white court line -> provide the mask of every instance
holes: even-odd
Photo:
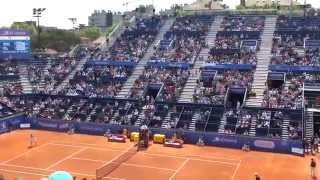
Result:
[[[6,166],[13,167],[22,168],[34,170],[40,170],[49,172],[53,172],[52,171],[46,170],[42,168],[31,167],[18,165],[8,164],[4,164],[0,166]]]
[[[83,148],[85,146],[79,145],[66,144],[62,143],[49,143],[49,144],[58,146],[73,147],[79,148]],[[91,149],[105,151],[116,151],[118,152],[122,150],[119,149],[105,149],[108,147],[104,148],[92,147],[87,147],[87,149]]]
[[[83,147],[81,144],[85,145],[96,146],[93,148],[89,147],[87,148],[93,149],[109,151],[121,151],[123,150],[119,149],[107,147],[105,148],[109,148],[111,149],[97,148],[97,144],[85,143],[76,143],[79,144],[81,145],[66,144],[66,146],[75,147]],[[209,155],[205,156],[201,155],[191,155],[189,156],[194,157],[207,158],[205,159],[211,158],[225,160],[236,161],[237,163],[241,161],[241,159],[229,158],[220,157],[224,155],[217,156],[217,154],[212,154],[214,155]],[[187,158],[185,154],[180,154],[176,153],[178,154],[173,154],[169,155],[168,153],[168,157],[173,156],[182,156],[181,158],[185,157],[184,158],[184,159]],[[61,142],[59,143],[52,143],[50,144],[64,145],[65,143],[66,142]],[[154,154],[152,153],[147,153],[150,154]]]
[[[148,153],[139,153],[141,154],[151,156],[155,156],[172,158],[181,159],[188,159],[198,161],[214,163],[218,163],[223,164],[232,165],[234,166],[238,164],[241,160],[235,159],[226,158],[214,156],[209,156],[191,155],[190,155],[189,159],[186,155],[180,154],[166,155],[162,154]],[[83,146],[72,145],[58,144],[54,143],[50,143],[50,144],[63,146],[72,147],[78,147],[76,148],[83,147]],[[94,148],[88,147],[88,149],[94,149],[106,151],[116,151],[120,152],[120,150],[111,150],[99,148]],[[225,160],[225,161],[213,160],[208,160],[208,158],[215,159]],[[191,158],[190,157],[191,157],[196,157],[205,158],[207,159]],[[224,162],[227,161],[237,161],[237,163],[235,162]],[[76,159],[80,160],[84,160],[85,159],[79,158]],[[89,159],[86,160],[90,161],[94,161],[95,160]],[[99,160],[95,162],[100,162]],[[75,159],[77,158],[72,158]]]
[[[228,158],[220,157],[225,155],[222,155],[218,156],[212,155],[213,156],[209,155],[205,156],[201,155],[190,155],[190,157],[195,157],[206,158],[210,158],[219,159],[223,160],[236,161],[237,163],[241,161],[241,159]]]
[[[77,143],[79,142],[75,143],[71,142],[59,141],[53,141],[50,143],[59,144],[73,145],[78,146],[83,146],[83,145],[96,147],[97,149],[97,147],[102,149],[105,148],[109,148],[113,150],[120,150],[121,152],[121,148],[115,148],[107,146],[99,146],[99,144],[89,143]],[[106,141],[108,142],[107,139]]]
[[[15,173],[27,174],[39,176],[47,177],[49,174],[43,174],[37,173],[25,172],[21,171],[11,170],[0,169],[0,171],[4,172]]]
[[[151,156],[167,157],[170,158],[183,159],[187,159],[197,161],[207,162],[214,163],[226,164],[235,166],[236,165],[239,163],[234,163],[221,161],[209,160],[194,158],[181,157],[166,155],[157,154],[149,153],[142,153],[140,154]]]
[[[175,172],[176,170],[168,168],[164,168],[151,166],[146,165],[142,165],[127,163],[122,163],[121,165],[129,166],[143,168],[155,169],[160,170],[171,171]]]
[[[53,167],[63,162],[64,161],[69,159],[73,156],[87,149],[86,147],[84,148],[83,148],[65,157],[55,163],[51,164],[50,166],[45,169],[48,170]]]
[[[41,170],[48,172],[48,174],[44,174],[28,172],[22,171],[12,170],[0,169],[0,171],[4,172],[15,173],[27,174],[41,176],[47,177],[51,172],[52,174],[52,171],[47,170],[39,168],[35,168],[20,166],[17,167],[22,167],[30,169]],[[77,175],[89,177],[95,177],[95,175],[87,174],[72,172],[68,171],[73,175]],[[123,178],[110,177],[106,177],[103,179],[118,180],[127,180]]]
[[[26,166],[14,165],[8,164],[6,164],[1,166],[5,166],[14,167],[21,168],[25,168],[27,170],[34,170],[45,171],[51,173],[52,173],[52,170],[48,170],[41,168],[30,167]],[[79,173],[68,171],[72,174],[86,176],[94,177],[96,175],[88,174]]]
[[[43,171],[47,172],[52,173],[52,170],[42,169],[44,168],[38,168],[26,166],[16,165],[8,164],[6,164],[1,166],[5,166],[14,167],[21,168],[25,168],[27,170],[36,170]],[[86,174],[74,172],[69,171],[71,174],[85,176],[95,177],[95,175],[91,174]]]
[[[182,168],[186,165],[189,160],[190,159],[186,159],[179,167],[175,172],[173,175],[172,173],[172,176],[168,179],[171,180],[177,175],[178,172],[179,173],[180,172]]]
[[[49,143],[45,143],[41,145],[34,148],[32,148],[27,151],[22,153],[17,156],[14,157],[2,162],[1,164],[0,162],[0,166],[2,164],[5,164],[9,162],[19,158],[25,155],[26,154],[30,153],[30,152],[41,148],[45,146],[49,145]]]
[[[128,163],[122,163],[121,165],[136,167],[148,168],[153,169],[163,170],[170,171],[176,171],[173,169],[165,168],[157,167],[153,166],[143,165]],[[70,159],[81,160],[85,161],[100,162],[106,162],[101,160],[97,160],[82,158],[72,158]]]
[[[69,158],[71,159],[83,161],[87,161],[96,162],[105,163],[106,161],[101,160],[97,160],[84,158],[80,158],[72,157],[74,158]]]
[[[237,166],[231,178],[231,180],[234,180],[234,178],[240,166],[241,162],[241,159]]]

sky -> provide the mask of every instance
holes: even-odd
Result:
[[[32,8],[46,8],[40,23],[42,25],[67,29],[71,29],[72,24],[69,18],[77,18],[79,24],[87,24],[88,20],[88,16],[95,10],[110,10],[114,12],[122,12],[126,10],[131,10],[135,8],[140,5],[152,4],[153,1],[157,11],[164,9],[170,8],[174,4],[180,4],[191,3],[196,0],[7,0],[3,0],[0,7],[0,27],[6,27],[11,26],[12,22],[19,21],[26,21],[35,20],[32,16]],[[239,4],[240,0],[224,0],[222,1],[231,8],[235,8],[235,6]],[[307,0],[307,3],[311,3],[315,7],[320,8],[320,0]],[[122,5],[126,2],[128,2],[128,6]],[[304,0],[297,0],[300,2],[304,2]]]

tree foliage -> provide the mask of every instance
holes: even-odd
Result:
[[[63,30],[55,29],[45,30],[41,27],[40,33],[41,35],[40,37],[41,47],[39,43],[38,31],[36,25],[33,23],[18,22],[13,24],[12,24],[11,28],[16,29],[23,29],[28,31],[31,32],[31,43],[32,51],[38,51],[40,48],[53,49],[60,52],[64,52],[69,51],[71,47],[81,42],[80,36],[77,34],[73,32],[67,30]]]
[[[93,41],[100,37],[101,33],[101,30],[97,27],[87,27],[85,28],[80,32],[80,36],[83,37],[90,39],[92,41]]]

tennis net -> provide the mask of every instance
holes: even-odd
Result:
[[[98,180],[102,180],[102,179],[110,174],[116,169],[123,163],[127,161],[131,158],[137,153],[137,150],[134,146],[127,151],[123,153],[119,156],[112,160],[96,170],[96,179]]]

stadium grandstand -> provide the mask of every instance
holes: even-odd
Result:
[[[272,11],[249,11],[209,10],[192,12],[187,15],[169,14],[163,15],[134,16],[119,25],[118,33],[112,34],[113,40],[97,45],[80,44],[70,53],[64,56],[52,55],[30,56],[15,58],[13,53],[9,58],[0,57],[0,134],[0,143],[6,144],[6,140],[16,140],[8,132],[17,133],[17,137],[22,138],[24,132],[58,132],[97,135],[92,137],[107,136],[109,141],[123,140],[121,134],[135,142],[132,132],[138,132],[137,147],[144,137],[143,128],[147,127],[155,149],[156,134],[167,137],[160,142],[171,147],[193,144],[202,144],[206,146],[226,148],[230,156],[232,148],[239,150],[248,148],[255,151],[290,154],[307,157],[318,149],[320,129],[320,17],[317,13],[302,15],[280,15]],[[0,173],[9,179],[17,174],[32,179],[39,176],[47,175],[48,171],[63,169],[76,176],[92,179],[131,179],[130,177],[117,178],[122,175],[117,169],[129,166],[132,159],[138,159],[136,149],[128,145],[100,146],[92,139],[82,135],[75,139],[57,133],[51,139],[46,135],[36,135],[40,143],[46,139],[51,141],[28,150],[18,155],[0,149],[0,169]],[[183,176],[179,171],[190,161],[214,161],[218,159],[204,159],[205,151],[194,150],[203,153],[197,157],[190,149],[191,154],[179,155],[170,155],[181,160],[185,160],[179,168],[163,165],[157,169],[172,173],[169,177],[157,175],[154,179],[183,179],[197,179],[197,173]],[[34,157],[29,153],[44,153],[38,149],[53,145],[67,147],[65,158],[44,168],[31,162]],[[253,179],[253,172],[244,170],[238,161],[230,159],[222,162],[233,167],[235,172],[226,172],[227,176],[218,173],[219,179]],[[72,169],[56,166],[67,159],[87,161],[77,164],[95,163],[93,176],[87,168]],[[109,148],[110,152],[120,151],[106,162],[88,153],[81,159],[80,155],[91,148],[92,152],[104,148]],[[290,176],[288,179],[295,179],[293,174],[277,174],[269,177],[265,171],[266,179],[279,179]],[[147,172],[144,168],[156,168],[148,164],[138,165],[131,162],[131,166],[144,169],[135,173]],[[306,175],[297,175],[296,179],[309,178],[309,171],[305,171]],[[203,177],[199,179],[209,179],[215,176],[214,172]],[[152,175],[132,179],[152,179]],[[61,149],[55,147],[56,154],[62,154]],[[166,150],[161,146],[159,158]],[[262,161],[265,157],[261,156],[255,163]],[[4,34],[4,30],[0,30],[0,39]],[[149,149],[140,153],[150,154]],[[47,160],[59,160],[58,156]],[[67,139],[63,144],[60,138]],[[149,144],[148,139],[141,142]],[[12,29],[13,34],[20,32]],[[251,175],[240,175],[247,172]],[[0,46],[6,46],[0,41]],[[24,131],[18,129],[29,129]]]

